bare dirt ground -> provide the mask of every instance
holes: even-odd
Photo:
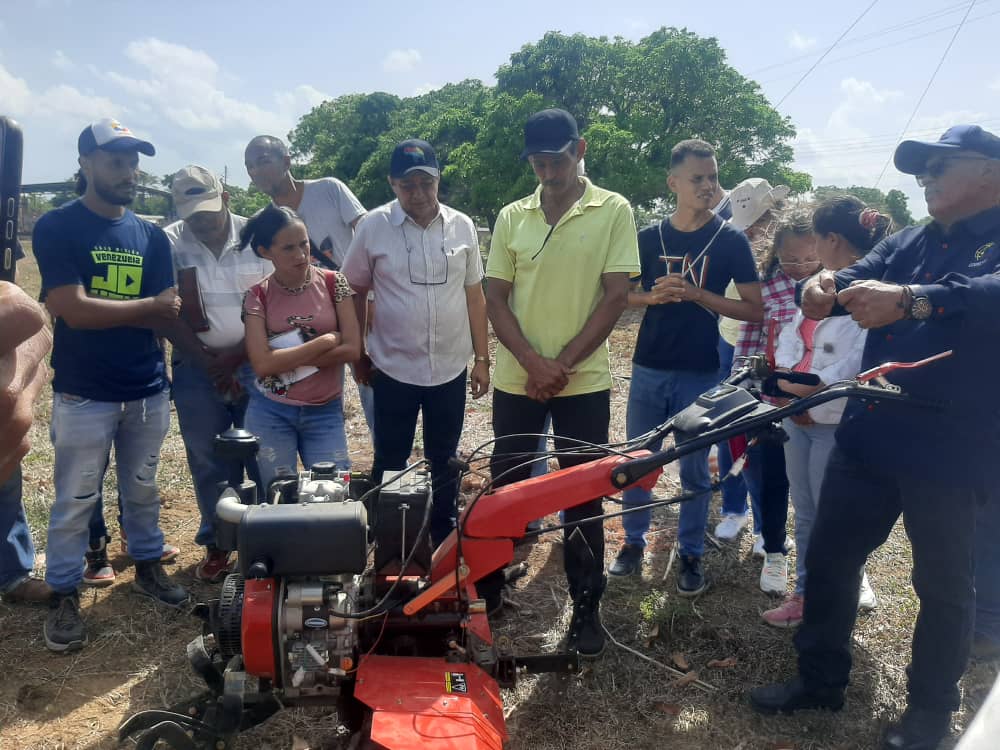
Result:
[[[758,590],[759,562],[750,555],[750,537],[706,554],[712,587],[694,602],[678,599],[673,588],[675,568],[662,580],[676,529],[676,508],[656,512],[648,562],[641,579],[612,580],[603,602],[603,618],[615,641],[659,663],[647,662],[616,644],[573,677],[527,677],[503,696],[513,750],[638,750],[667,747],[678,750],[853,750],[876,747],[880,730],[901,711],[905,697],[905,673],[917,604],[910,585],[909,545],[900,525],[867,568],[881,604],[874,613],[860,617],[854,639],[855,667],[845,709],[837,714],[811,712],[791,718],[760,718],[748,708],[745,692],[757,684],[793,674],[792,633],[764,626],[759,615],[776,601]],[[119,581],[108,589],[83,591],[83,611],[91,637],[87,648],[73,655],[55,655],[45,649],[41,634],[45,608],[0,605],[0,750],[97,750],[117,747],[115,731],[122,719],[140,709],[168,706],[201,691],[185,659],[185,645],[201,630],[201,622],[185,613],[166,611],[129,592],[132,570],[126,557],[114,559]],[[518,651],[541,652],[557,649],[570,617],[558,534],[548,534],[528,551],[529,574],[517,584],[513,602],[495,630],[512,639]],[[203,601],[213,596],[215,587],[196,582],[192,573],[201,553],[192,543],[199,520],[176,422],[163,448],[159,478],[165,502],[161,523],[168,540],[182,547],[182,555],[169,569]],[[285,711],[240,738],[238,747],[257,750],[341,748],[346,742],[332,710]],[[52,499],[51,452],[47,432],[50,403],[48,395],[38,400],[33,452],[25,462],[25,500],[40,553],[44,552],[45,524]],[[626,314],[611,340],[614,373],[612,439],[623,437],[630,353],[638,317]],[[955,717],[955,737],[972,717],[996,675],[996,665],[974,664],[965,677],[963,708]],[[489,398],[469,403],[462,447],[468,451],[491,437]],[[348,435],[358,467],[369,460],[367,431],[353,390],[348,388]],[[695,671],[706,686],[676,683],[666,666]],[[607,522],[609,560],[623,538],[620,521]],[[37,274],[26,263],[20,280],[28,289],[37,290]],[[677,487],[668,472],[655,492],[665,497]],[[108,479],[106,495],[115,498],[113,477]],[[113,513],[107,517],[116,537]]]

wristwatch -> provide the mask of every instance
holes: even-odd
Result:
[[[926,320],[931,316],[933,309],[930,301],[927,296],[914,296],[909,288],[910,287],[906,287],[909,292],[910,299],[907,311],[907,316],[912,319],[917,320]]]

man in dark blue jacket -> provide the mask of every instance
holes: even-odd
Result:
[[[804,621],[794,640],[799,656],[799,677],[753,690],[750,701],[763,714],[813,708],[840,708],[851,665],[850,645],[862,566],[869,554],[884,542],[901,513],[912,545],[914,587],[920,601],[908,674],[909,705],[900,722],[888,728],[881,747],[893,750],[933,750],[949,732],[951,714],[961,703],[957,684],[968,660],[973,631],[974,593],[973,587],[976,498],[993,478],[988,475],[1000,449],[1000,391],[991,383],[1000,363],[1000,169],[1000,138],[974,125],[953,126],[935,143],[904,141],[893,157],[899,171],[915,175],[923,188],[933,223],[906,229],[888,238],[856,264],[839,272],[823,271],[800,285],[802,311],[812,319],[847,313],[869,331],[863,362],[865,368],[889,361],[913,361],[951,349],[952,356],[921,369],[900,371],[891,377],[907,394],[947,402],[939,412],[897,402],[874,404],[852,401],[845,411],[821,491],[820,507],[808,555]]]

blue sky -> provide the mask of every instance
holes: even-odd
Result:
[[[326,0],[265,2],[259,0],[155,3],[114,0],[22,0],[0,18],[0,113],[15,116],[25,128],[25,182],[66,179],[75,169],[77,135],[89,120],[112,115],[157,146],[158,154],[141,165],[158,176],[198,162],[221,173],[227,166],[230,182],[246,185],[241,153],[248,139],[261,131],[285,135],[301,115],[323,99],[348,93],[381,90],[406,96],[470,77],[492,83],[495,70],[516,50],[552,30],[638,39],[660,26],[678,26],[719,39],[735,69],[759,82],[774,105],[872,0],[738,2],[726,0],[707,5],[650,0],[479,3],[386,1],[351,4]],[[779,107],[797,127],[796,166],[813,174],[815,184],[873,185],[969,3],[946,0],[879,0],[861,22]],[[975,121],[1000,134],[1000,75],[996,47],[1000,25],[1000,0],[978,0],[907,133],[933,140],[950,124]],[[898,174],[890,165],[878,187],[905,189],[916,217],[927,212],[913,178]]]

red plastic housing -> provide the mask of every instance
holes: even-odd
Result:
[[[380,746],[394,750],[501,750],[507,738],[499,689],[496,682],[475,665],[464,663],[451,663],[439,658],[376,656],[363,656],[357,675],[355,697],[373,710],[370,739]]]
[[[247,579],[244,585],[244,597],[241,629],[242,647],[245,669],[249,674],[274,680],[276,675],[274,626],[277,601],[278,580],[269,578],[267,579]]]

